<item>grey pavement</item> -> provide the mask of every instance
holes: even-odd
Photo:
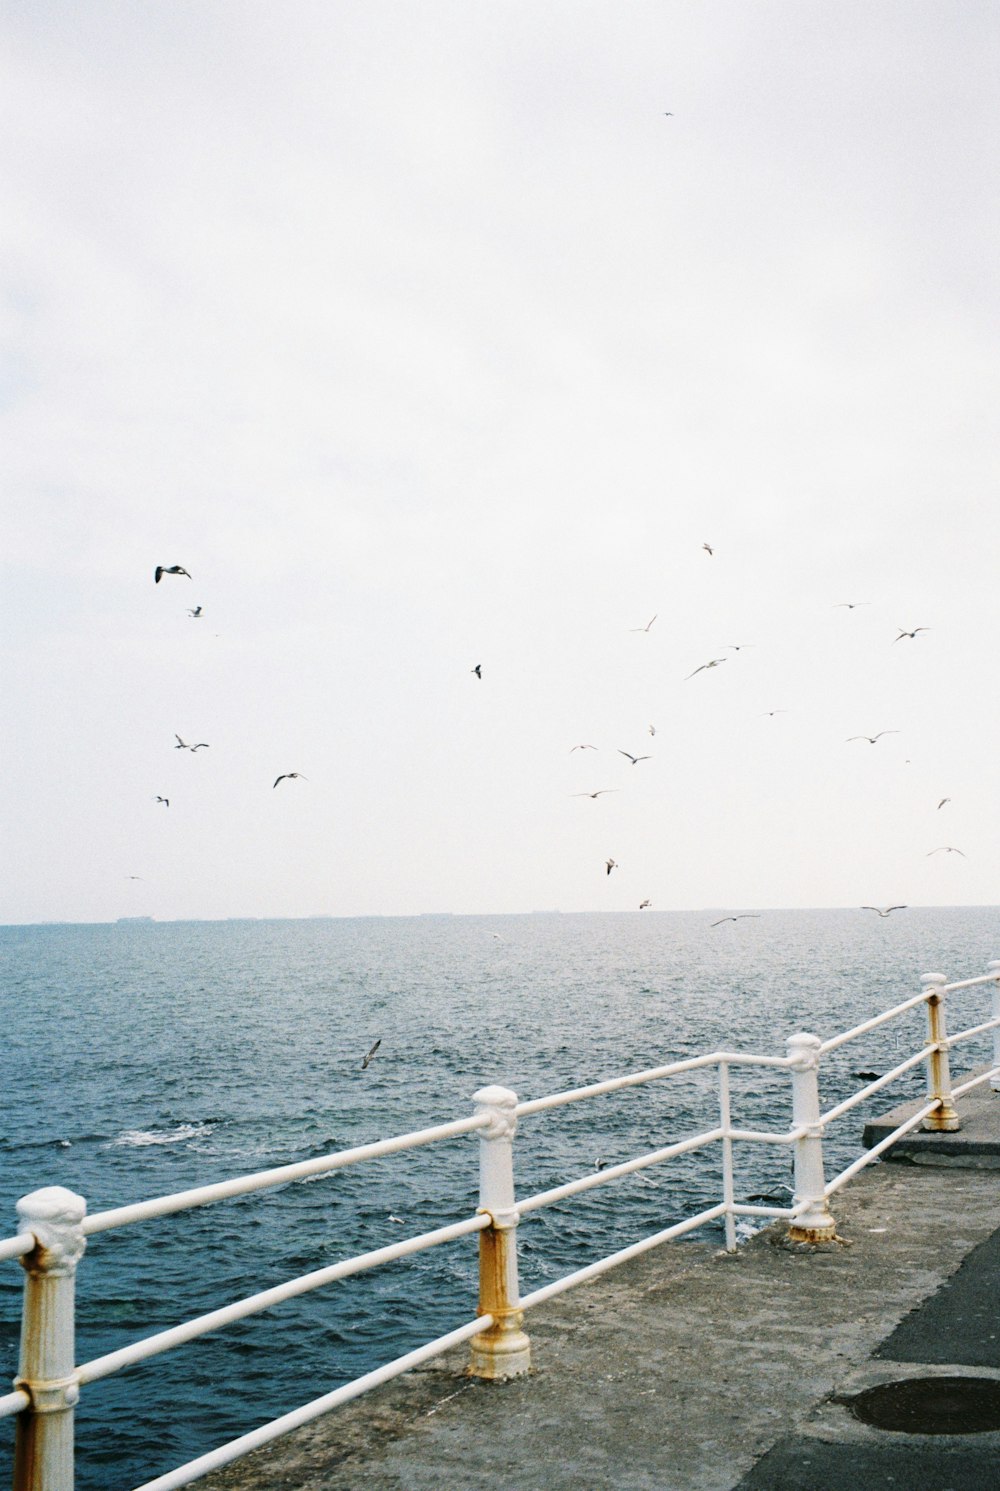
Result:
[[[467,1378],[464,1348],[399,1379],[200,1483],[213,1491],[521,1491],[825,1491],[990,1491],[1000,1485],[1000,1428],[962,1433],[970,1408],[1000,1396],[1000,1178],[990,1164],[969,1166],[970,1154],[927,1135],[933,1156],[870,1166],[832,1199],[839,1240],[819,1246],[789,1245],[780,1226],[759,1234],[732,1256],[700,1242],[670,1243],[529,1313],[526,1320],[534,1355],[531,1375],[504,1384]],[[855,1417],[858,1395],[875,1386],[902,1383],[921,1398],[904,1431],[874,1427]],[[958,1104],[972,1135],[1000,1137],[1000,1096],[982,1091]],[[949,1432],[926,1434],[936,1411]]]

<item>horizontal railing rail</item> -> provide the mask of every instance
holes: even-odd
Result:
[[[0,1261],[20,1259],[26,1277],[19,1368],[12,1392],[0,1397],[0,1418],[17,1416],[13,1491],[66,1491],[73,1486],[73,1412],[82,1388],[286,1301],[378,1267],[478,1234],[481,1290],[475,1319],[140,1487],[135,1491],[169,1491],[187,1485],[421,1363],[469,1340],[474,1375],[498,1379],[523,1374],[530,1362],[530,1342],[523,1328],[525,1312],[673,1238],[722,1222],[727,1250],[736,1248],[736,1219],[785,1219],[791,1237],[816,1243],[836,1235],[828,1201],[853,1177],[918,1126],[946,1131],[960,1126],[953,1101],[987,1082],[1000,1091],[1000,964],[997,960],[985,975],[948,984],[941,974],[926,974],[921,992],[825,1041],[805,1032],[789,1037],[784,1057],[720,1050],[523,1101],[504,1087],[481,1088],[471,1116],[321,1156],[87,1215],[84,1199],[61,1187],[44,1188],[19,1201],[20,1232],[0,1241]],[[476,1132],[479,1136],[479,1205],[475,1214],[295,1277],[78,1364],[74,1344],[74,1276],[88,1239],[101,1233],[307,1179]],[[516,1199],[512,1142],[518,1123],[572,1104],[713,1069],[717,1077],[718,1122],[668,1144]],[[693,1214],[521,1296],[518,1281],[517,1232],[520,1221],[559,1203],[677,1159],[719,1147],[722,1197]],[[820,1104],[819,1071],[823,1059],[922,1007],[927,1009],[928,1035],[915,1051],[823,1111]],[[923,1065],[927,1074],[927,1098],[897,1127],[829,1180],[824,1173],[823,1139],[828,1127]],[[792,1122],[779,1131],[734,1124],[730,1080],[733,1068],[766,1068],[788,1077]],[[735,1196],[734,1144],[786,1145],[793,1150],[794,1189],[788,1206]],[[948,1037],[945,1026],[946,998],[990,985],[992,1013]],[[993,1035],[992,1064],[952,1086],[949,1051]]]

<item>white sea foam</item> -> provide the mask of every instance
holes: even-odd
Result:
[[[214,1125],[207,1123],[199,1124],[181,1124],[169,1130],[131,1130],[125,1131],[112,1141],[112,1146],[139,1147],[180,1143],[207,1136],[213,1131]]]

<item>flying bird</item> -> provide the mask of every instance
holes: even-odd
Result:
[[[155,583],[159,583],[164,574],[177,575],[183,575],[189,578],[192,578],[189,573],[181,565],[176,565],[164,567],[158,565],[155,570],[154,575],[154,579]]]
[[[194,618],[201,618],[203,608],[200,604],[194,608],[189,608],[189,615]]]
[[[740,651],[747,647],[752,647],[756,644],[723,644],[729,650]]]
[[[481,669],[482,665],[477,663],[470,671],[481,680],[482,676]]]
[[[918,627],[911,631],[904,629],[900,629],[899,634],[894,640],[895,643],[905,637],[915,639],[917,633],[931,628],[926,627]]]
[[[876,743],[879,738],[886,734],[893,733],[901,733],[897,730],[886,730],[879,733],[873,737],[862,735],[848,738],[845,743],[855,740],[865,740],[872,744]]]
[[[618,753],[627,757],[633,765],[637,764],[640,760],[652,759],[651,755],[634,756],[626,751],[619,749]]]
[[[906,904],[900,904],[881,908],[873,906],[863,906],[859,909],[869,909],[874,911],[882,918],[887,917],[891,912],[901,909],[907,909]]]
[[[571,755],[576,749],[581,749],[595,750],[599,748],[591,744],[583,743],[570,748]]]
[[[711,557],[714,553],[714,550],[707,542],[702,544],[702,549],[705,550]]]
[[[657,619],[658,613],[656,613],[645,626],[637,628],[629,628],[631,632],[648,632],[655,621]]]
[[[613,869],[617,867],[617,862],[613,858],[609,858],[606,862],[606,871],[607,875],[610,875]]]
[[[688,675],[686,681],[697,673],[706,669],[711,669],[716,667],[727,660],[719,658],[711,660],[705,664],[701,665]]]
[[[170,800],[169,799],[159,795],[157,795],[155,799],[157,803],[161,803],[169,808],[170,804]]]
[[[763,712],[757,717],[774,717],[777,713],[789,712],[785,709],[777,709]]]
[[[381,1043],[381,1038],[378,1038],[371,1047],[363,1059],[361,1066],[362,1070],[366,1069],[377,1051]]]
[[[621,789],[598,789],[597,791],[589,792],[578,792],[569,795],[574,796],[580,796],[595,799],[601,795],[612,792],[615,792]]]
[[[201,748],[210,748],[208,743],[189,744],[183,741],[181,737],[175,733],[175,738],[178,743],[174,749],[187,749],[194,752]]]
[[[650,736],[655,736],[656,732],[656,728],[654,724],[650,724],[648,728]]]
[[[928,851],[928,857],[938,852],[958,853],[963,857],[967,857],[962,850],[949,846],[940,846],[932,851]]]
[[[859,606],[871,604],[867,602],[849,602],[847,603],[836,603],[833,608],[844,608],[853,609]]]
[[[940,810],[943,806],[951,801],[950,797],[946,797],[941,799],[937,805],[937,810]]]
[[[646,909],[652,907],[652,903],[650,899],[645,899],[639,904],[639,909]]]
[[[741,919],[759,919],[760,914],[756,913],[742,913],[744,914],[735,915],[722,918],[717,921],[709,925],[715,927],[726,922],[735,922]]]
[[[283,774],[278,777],[273,784],[273,788],[276,788],[280,781],[287,779],[296,779],[300,778],[308,781],[300,772],[295,771]]]

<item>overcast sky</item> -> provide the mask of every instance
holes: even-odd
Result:
[[[6,0],[2,108],[3,735],[1,921],[598,909],[998,903],[1000,809],[997,208],[999,11],[993,0],[707,0],[195,1],[159,4]],[[153,584],[156,565],[188,569]]]

